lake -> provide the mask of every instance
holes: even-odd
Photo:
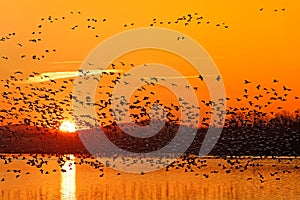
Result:
[[[71,155],[65,155],[59,160],[58,156],[42,155],[30,155],[2,154],[0,162],[0,199],[6,200],[25,199],[104,199],[112,200],[127,199],[200,199],[300,199],[300,186],[299,188],[300,174],[299,170],[300,164],[300,158],[279,157],[275,158],[258,158],[250,157],[225,159],[210,157],[202,158],[194,157],[191,159],[180,159],[169,167],[161,169],[157,171],[146,173],[131,173],[118,171],[106,166],[95,159]]]

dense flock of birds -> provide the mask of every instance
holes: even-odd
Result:
[[[135,123],[144,123],[152,118],[160,119],[165,116],[168,122],[175,123],[188,123],[192,120],[202,117],[200,120],[201,126],[208,127],[211,125],[217,126],[223,116],[226,115],[225,127],[247,126],[251,127],[271,124],[275,121],[283,107],[280,103],[286,103],[288,99],[298,101],[299,97],[292,94],[292,89],[284,85],[280,84],[278,80],[274,79],[272,88],[265,87],[259,83],[255,85],[246,79],[244,82],[245,87],[241,97],[231,98],[220,98],[217,102],[203,99],[198,106],[189,104],[188,98],[181,97],[176,101],[169,102],[165,99],[158,97],[155,87],[160,85],[160,82],[168,83],[172,89],[176,90],[178,86],[170,79],[154,77],[144,78],[140,79],[145,85],[138,88],[134,96],[133,100],[129,101],[124,96],[116,97],[112,97],[113,89],[117,84],[124,85],[124,89],[129,83],[119,81],[122,76],[130,76],[130,73],[110,72],[104,72],[100,75],[89,74],[88,71],[81,71],[78,73],[86,79],[99,79],[99,77],[106,80],[104,85],[99,84],[97,88],[97,98],[95,103],[91,102],[91,94],[84,96],[79,95],[74,95],[70,89],[74,84],[74,78],[54,80],[50,77],[42,76],[39,79],[48,78],[49,81],[38,83],[23,83],[31,78],[39,75],[39,73],[34,72],[26,78],[22,78],[22,71],[17,71],[7,79],[0,80],[1,87],[5,89],[1,94],[0,100],[2,105],[0,112],[0,122],[2,125],[23,124],[37,127],[52,128],[57,128],[63,120],[71,116],[73,112],[72,101],[83,107],[93,107],[97,110],[98,119],[93,119],[99,122],[102,126],[111,125],[115,120],[122,121],[122,117],[129,112],[132,119]],[[159,112],[152,113],[151,117],[148,110],[154,105],[154,109],[162,108],[165,113],[161,116],[156,116]],[[188,92],[201,92],[196,85],[191,87],[188,85],[183,88]],[[185,111],[186,117],[183,122],[178,115],[179,111]],[[220,108],[227,103],[231,103],[237,105],[233,107],[229,106],[225,111]],[[220,118],[210,122],[210,114],[217,114]],[[299,117],[299,110],[295,110],[292,117],[296,121]],[[199,84],[205,80],[206,76],[198,75]],[[204,111],[201,116],[198,114],[199,108]],[[116,109],[111,109],[112,103],[116,104]],[[75,116],[75,118],[86,117],[85,115]],[[216,78],[217,83],[219,79],[219,74]],[[112,82],[107,85],[107,80]],[[254,85],[255,87],[254,91],[252,91]]]
[[[248,80],[244,81],[245,88],[241,97],[220,99],[216,102],[202,99],[199,106],[191,105],[184,97],[180,97],[177,102],[169,102],[156,95],[155,87],[161,82],[168,82],[175,90],[178,86],[172,80],[158,77],[141,78],[145,85],[138,88],[133,100],[129,103],[123,96],[113,98],[113,88],[118,84],[123,84],[125,88],[129,83],[120,81],[122,76],[131,76],[131,73],[115,72],[104,72],[100,75],[92,74],[88,71],[80,70],[78,75],[87,79],[99,80],[100,77],[111,82],[103,85],[98,84],[97,102],[91,102],[91,96],[74,96],[70,90],[74,85],[74,78],[58,79],[36,72],[26,75],[21,71],[17,71],[5,79],[0,80],[0,87],[5,89],[1,92],[0,125],[1,143],[12,141],[10,137],[18,137],[9,127],[16,124],[26,124],[29,132],[31,127],[40,127],[57,129],[62,121],[73,115],[72,100],[82,106],[93,106],[97,113],[97,122],[111,133],[116,132],[114,120],[122,121],[122,117],[129,113],[133,122],[147,125],[150,120],[154,118],[158,119],[158,112],[151,116],[149,112],[151,106],[156,105],[164,109],[164,114],[161,118],[166,117],[166,125],[183,123],[187,124],[195,119],[200,119],[201,128],[207,128],[211,126],[220,126],[225,114],[225,132],[241,135],[245,138],[260,134],[268,129],[281,131],[285,128],[289,127],[295,138],[286,138],[288,144],[291,139],[299,143],[299,128],[300,120],[298,109],[290,117],[278,114],[283,108],[280,104],[285,102],[289,99],[299,100],[298,96],[292,95],[292,89],[285,85],[281,84],[279,80],[274,79],[271,88]],[[59,170],[64,173],[68,170],[62,168],[66,162],[72,159],[67,156],[59,155],[49,156],[33,154],[29,156],[21,154],[17,155],[0,155],[1,164],[8,165],[17,160],[24,160],[27,165],[37,168],[41,174],[48,174],[55,173]],[[239,158],[224,158],[227,164],[219,164],[212,172],[202,174],[202,178],[208,178],[221,171],[228,175],[233,171],[243,172],[250,168],[258,168],[263,166],[255,162],[255,158],[249,158],[245,161]],[[165,167],[165,171],[180,170],[200,176],[200,169],[207,167],[207,160],[189,155],[184,155],[178,160]],[[74,11],[65,16],[58,17],[50,16],[42,18],[36,30],[31,33],[31,38],[26,42],[17,42],[17,47],[22,48],[29,43],[38,43],[42,41],[43,27],[56,22],[66,20],[74,15],[82,15],[82,13]],[[212,22],[197,13],[182,16],[172,21],[162,21],[154,17],[148,26],[154,26],[174,24],[188,26],[192,24],[200,25],[205,24],[212,24]],[[83,155],[76,155],[75,165],[88,165],[100,172],[99,178],[104,176],[105,165],[96,159]],[[265,177],[280,180],[279,174],[291,173],[298,170],[299,166],[294,164],[290,169],[278,167],[274,164],[273,168],[278,170],[266,175],[258,172],[256,178],[262,183],[267,181]],[[73,25],[70,30],[75,31],[85,28],[92,31],[95,37],[99,38],[100,34],[96,32],[98,23],[107,23],[107,18],[99,19],[88,17],[85,25]],[[29,58],[35,60],[45,59],[47,54],[56,52],[56,48],[45,48],[42,53],[30,55],[20,54],[21,59]],[[122,62],[111,64],[111,69],[126,69],[136,67],[133,63]],[[43,169],[54,156],[60,168],[49,171]],[[8,169],[5,173],[14,173],[16,179],[31,173],[18,169]],[[0,37],[0,44],[12,39],[16,36],[15,32]],[[187,92],[200,92],[199,86],[188,86],[184,87]],[[210,77],[199,74],[194,77],[200,84]],[[180,111],[186,111],[187,120],[182,121],[178,115]],[[230,28],[225,22],[213,24],[217,27]],[[236,106],[222,110],[222,106],[231,102]],[[224,143],[230,154],[237,153],[230,150],[240,147],[228,146]],[[211,122],[210,115],[216,113],[220,118]],[[48,81],[34,82],[29,82],[33,78],[45,79]],[[135,27],[135,22],[122,25],[125,27]],[[214,78],[216,82],[221,82],[221,76],[217,74]],[[0,55],[3,60],[10,60],[8,55]],[[285,8],[272,10],[276,12],[286,12]],[[109,109],[114,102],[118,107],[114,110]],[[276,111],[269,111],[273,104],[277,107]],[[201,115],[197,114],[200,108],[206,111]],[[279,163],[283,163],[282,159],[273,157]],[[89,116],[73,116],[75,119]],[[293,159],[289,158],[286,162],[291,164]],[[185,39],[178,36],[174,41]],[[0,179],[2,183],[6,180],[4,176]],[[259,8],[260,12],[267,11],[263,8]],[[150,158],[147,162],[155,164]],[[255,177],[247,177],[249,181]],[[125,130],[130,132],[130,126]],[[139,163],[136,159],[133,163]],[[73,166],[69,165],[69,171]],[[116,175],[122,175],[119,171]],[[141,176],[146,174],[142,171]],[[260,147],[256,148],[261,151]]]

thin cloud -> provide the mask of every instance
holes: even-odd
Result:
[[[75,77],[82,75],[86,76],[93,75],[103,74],[105,72],[120,72],[123,70],[115,70],[111,69],[113,70],[84,70],[76,71],[58,72],[48,72],[40,74],[40,75],[28,78],[26,82],[25,80],[25,83],[36,83],[45,82],[53,80],[70,78]]]
[[[45,82],[53,80],[71,78],[80,76],[84,76],[99,75],[104,73],[115,72],[123,72],[123,70],[110,69],[106,69],[104,70],[100,69],[98,70],[80,70],[76,71],[56,72],[48,72],[42,73],[36,76],[28,78],[24,83],[38,83]],[[192,75],[188,76],[162,76],[156,77],[154,78],[160,79],[194,79],[199,78],[199,75]],[[217,76],[211,75],[205,75],[204,78],[216,77]],[[153,79],[153,77],[143,77],[145,80],[150,79],[148,80]]]
[[[192,75],[188,76],[166,76],[156,77],[154,78],[161,79],[192,79],[199,78],[199,75]],[[216,75],[203,75],[203,78],[211,78],[216,77]],[[143,77],[146,79],[150,79],[153,77]]]
[[[51,62],[51,64],[80,64],[84,62],[85,61],[59,61],[55,62]]]

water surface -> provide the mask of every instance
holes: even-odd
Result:
[[[189,165],[184,161],[180,161],[171,167],[157,171],[143,174],[139,173],[135,174],[117,171],[105,166],[94,159],[81,159],[68,155],[62,159],[66,161],[59,166],[58,157],[45,155],[43,156],[39,155],[34,166],[27,164],[28,160],[32,160],[32,156],[26,155],[19,156],[15,155],[6,155],[6,160],[13,156],[19,159],[12,158],[10,162],[6,164],[4,159],[0,160],[0,199],[14,200],[19,199],[104,199],[110,200],[115,199],[227,199],[300,199],[300,186],[299,188],[300,175],[299,170],[300,162],[300,158],[287,158],[273,159],[269,158],[259,159],[248,158],[234,159],[209,158],[201,159],[197,159],[197,165]],[[39,164],[47,160],[47,164],[43,163],[41,167]]]

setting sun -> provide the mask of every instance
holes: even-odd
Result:
[[[65,132],[69,132],[71,133],[76,131],[75,126],[76,125],[72,122],[68,121],[63,121],[59,128],[60,131]]]

